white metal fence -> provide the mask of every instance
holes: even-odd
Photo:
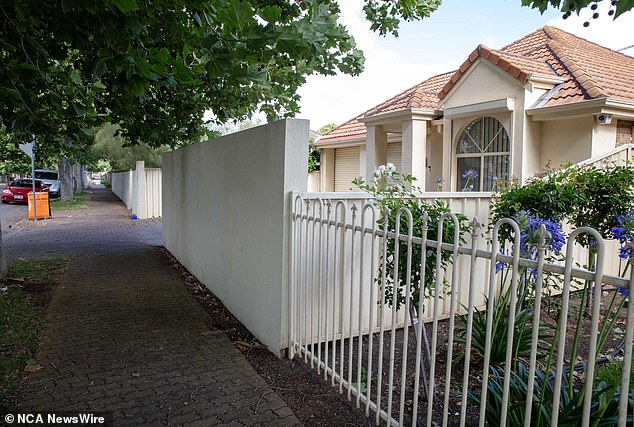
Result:
[[[604,260],[617,254],[609,254],[599,233],[585,226],[572,232],[568,239],[564,264],[547,262],[546,244],[548,236],[542,225],[539,231],[539,243],[532,259],[520,257],[520,231],[516,223],[507,219],[496,224],[487,241],[480,223],[474,219],[464,245],[459,242],[460,226],[454,214],[443,214],[437,221],[437,235],[444,236],[442,243],[432,239],[429,229],[433,219],[423,219],[420,233],[414,236],[412,212],[400,210],[394,231],[377,221],[379,213],[373,205],[344,201],[323,200],[312,195],[294,194],[289,326],[290,356],[300,356],[342,392],[378,424],[397,425],[556,425],[560,422],[588,426],[592,417],[621,426],[632,422],[632,398],[629,387],[634,329],[634,310],[631,306],[617,314],[617,308],[626,305],[618,290],[629,290],[634,280],[604,274]],[[604,366],[608,352],[623,360],[619,394],[614,385],[602,390],[592,386],[599,361]],[[577,266],[573,249],[580,234],[597,239],[596,267],[591,271]],[[501,254],[497,236],[504,229],[513,237],[513,249],[508,256]],[[591,304],[586,303],[584,285],[593,290]],[[486,310],[478,308],[487,296]],[[423,280],[430,269],[432,282]],[[403,297],[399,304],[392,303],[399,294]],[[441,264],[443,259],[451,260],[444,269]],[[421,286],[429,292],[416,292]],[[507,263],[499,272],[500,262]]]

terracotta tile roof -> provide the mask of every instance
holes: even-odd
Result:
[[[365,136],[366,128],[358,119],[392,111],[409,108],[417,108],[436,110],[438,101],[443,99],[455,84],[478,59],[489,61],[524,84],[531,74],[558,77],[564,80],[541,101],[541,106],[558,105],[590,99],[613,98],[634,102],[634,58],[593,43],[551,26],[546,26],[521,38],[498,50],[479,45],[469,56],[458,70],[433,77],[378,105],[336,128],[321,139],[325,142]]]
[[[439,98],[443,99],[455,83],[478,58],[487,59],[516,78],[524,83],[527,75],[533,73],[558,76],[564,79],[564,83],[553,93],[549,94],[550,98],[545,102],[544,106],[556,105],[585,100],[611,97],[630,101],[634,101],[634,57],[619,53],[576,36],[554,27],[546,26],[498,50],[493,50],[481,45],[472,53],[439,94]]]
[[[327,142],[333,140],[341,140],[362,137],[366,134],[366,126],[358,120],[364,117],[368,117],[384,113],[412,108],[433,111],[437,109],[438,99],[438,93],[454,72],[450,72],[434,76],[406,90],[384,102],[364,112],[334,129],[325,135],[320,139],[320,143]]]

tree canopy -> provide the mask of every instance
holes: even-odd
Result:
[[[210,109],[218,123],[247,118],[259,110],[274,118],[293,116],[299,110],[297,90],[310,74],[361,73],[364,56],[345,27],[338,22],[339,0],[102,0],[96,2],[92,0],[0,0],[0,122],[16,143],[37,137],[44,152],[83,152],[92,144],[94,127],[106,122],[116,123],[127,140],[158,146],[196,140],[203,130],[203,113]],[[398,34],[399,21],[425,18],[440,6],[441,0],[364,0],[363,8],[371,28],[380,34]],[[548,6],[577,11],[591,4],[590,0],[522,0],[522,4],[544,10]],[[634,0],[615,0],[616,16],[633,7]]]
[[[297,90],[311,73],[332,74],[339,72],[354,75],[362,71],[363,57],[346,28],[337,22],[339,8],[336,0],[108,0],[55,0],[39,2],[26,0],[0,0],[0,97],[0,124],[22,141],[34,134],[45,144],[63,147],[59,142],[73,140],[73,146],[92,136],[92,127],[104,122],[117,123],[127,139],[158,146],[195,138],[200,131],[204,110],[212,110],[217,122],[248,117],[259,109],[270,118],[291,116],[299,110]],[[386,0],[366,0],[365,10],[375,30],[383,34],[398,31],[398,18],[413,19],[428,15],[437,1],[408,0],[397,2]]]
[[[542,14],[549,6],[560,10],[566,14],[574,13],[578,13],[587,8],[592,6],[603,0],[522,0],[522,5],[538,9]],[[610,0],[613,13],[609,14],[615,19],[624,13],[631,10],[634,6],[634,0]],[[599,16],[592,16],[595,18]]]

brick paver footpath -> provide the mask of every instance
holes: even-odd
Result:
[[[288,407],[252,368],[223,332],[211,328],[209,317],[185,289],[179,277],[163,260],[158,253],[160,242],[160,221],[134,221],[128,217],[124,206],[107,190],[97,189],[91,192],[91,201],[87,210],[56,214],[54,219],[35,224],[22,221],[4,236],[8,258],[62,256],[69,258],[69,264],[49,307],[38,360],[44,369],[30,374],[22,401],[25,410],[42,411],[107,411],[113,413],[114,425],[255,425],[278,426],[299,425],[298,421]]]

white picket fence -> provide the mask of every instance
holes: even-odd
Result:
[[[162,170],[159,168],[145,168],[143,161],[138,161],[136,170],[113,172],[108,174],[109,180],[113,193],[122,200],[131,211],[140,219],[162,217]]]
[[[582,226],[569,235],[564,264],[545,261],[545,229],[541,230],[537,260],[520,258],[519,227],[510,219],[501,220],[495,226],[487,243],[481,223],[475,220],[463,246],[454,234],[453,243],[433,241],[424,226],[419,235],[413,234],[411,213],[405,209],[397,215],[406,222],[392,230],[377,225],[379,212],[360,195],[294,193],[293,198],[291,280],[289,295],[289,354],[300,356],[365,412],[376,424],[399,425],[532,425],[537,417],[547,413],[549,425],[557,425],[561,408],[570,404],[566,393],[572,387],[568,381],[570,360],[582,359],[585,365],[584,384],[592,384],[597,364],[601,310],[605,311],[604,292],[615,295],[618,288],[629,289],[634,283],[634,274],[628,279],[604,274],[604,261],[617,255],[608,252],[604,241],[596,231]],[[571,294],[587,281],[595,283],[589,325],[580,333],[590,338],[584,354],[573,355],[565,333],[559,333],[552,341],[551,363],[545,365],[538,344],[545,302],[543,290],[554,282],[559,283],[557,302],[561,307],[558,325],[568,333],[567,324],[575,325],[573,308],[581,293]],[[515,315],[519,309],[515,298],[510,298],[506,310],[508,343],[503,361],[491,362],[492,347],[498,345],[500,337],[492,335],[494,309],[504,288],[516,296],[529,270],[535,271],[533,312],[530,336],[530,354],[520,359],[512,358]],[[623,344],[623,368],[617,425],[625,427],[634,327],[634,307],[629,305]],[[470,214],[481,214],[484,221],[488,220],[487,194],[435,194],[433,198],[446,199],[453,211]],[[426,259],[434,254],[438,260],[444,254],[452,260],[446,271],[436,265],[432,294],[423,295],[414,307],[413,278],[420,267],[420,277],[425,277]],[[585,264],[585,259],[575,260],[575,236],[586,233],[598,240],[596,268],[592,271],[575,266]],[[547,372],[548,385],[537,374],[527,374],[526,405],[518,405],[511,389],[512,367],[516,376],[519,363],[528,373]],[[484,314],[485,296],[489,299],[486,311],[486,337],[481,359],[475,364],[478,341],[474,322]],[[575,392],[582,393],[581,425],[588,426],[593,413],[592,386]],[[497,237],[500,228],[507,228],[516,239],[511,255],[501,255]],[[497,385],[500,389],[499,418],[496,422],[487,410],[487,396]],[[400,308],[389,302],[390,277],[401,277],[392,293],[400,292],[405,297]],[[454,214],[444,214],[440,219],[438,235],[451,223],[459,234],[459,225]],[[502,282],[495,263],[507,262],[510,281]],[[407,256],[388,259],[387,254],[402,252]],[[454,363],[458,351],[464,354],[458,365]],[[549,387],[553,395],[538,395]],[[420,259],[413,259],[412,253],[420,253]]]

